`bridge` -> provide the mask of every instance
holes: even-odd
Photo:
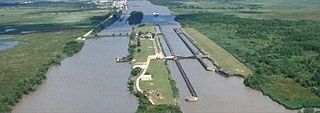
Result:
[[[192,56],[194,55],[190,56],[176,56],[178,55],[174,56],[170,55],[172,56],[170,56],[164,57],[169,60],[180,59],[197,59],[197,56]],[[206,57],[200,57],[203,58],[208,58]]]
[[[213,67],[209,67],[201,58],[202,58],[202,55],[199,54],[199,51],[194,50],[185,39],[186,38],[188,37],[178,29],[176,28],[174,29],[173,29],[178,36],[183,42],[191,52],[195,57],[196,55],[196,58],[204,68],[208,71],[212,71],[213,69]]]
[[[119,37],[128,36],[131,34],[127,33],[110,33],[110,35],[98,35],[94,37]]]

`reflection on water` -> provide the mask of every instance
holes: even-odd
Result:
[[[23,98],[21,102],[16,106],[13,112],[87,112],[108,112],[112,113],[119,112],[135,112],[137,105],[137,101],[135,97],[130,94],[127,88],[127,82],[131,69],[129,64],[116,64],[114,57],[127,55],[128,37],[122,38],[104,38],[92,40],[87,40],[83,49],[79,53],[72,57],[64,60],[61,65],[50,70],[47,74],[48,78],[38,90],[31,94]]]

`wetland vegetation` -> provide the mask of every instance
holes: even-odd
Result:
[[[98,9],[91,5],[85,3],[79,2],[70,3],[66,2],[38,2],[25,5],[0,7],[0,27],[1,35],[13,36],[10,40],[18,41],[22,43],[15,48],[9,49],[0,52],[0,72],[0,112],[9,112],[15,104],[17,102],[21,99],[24,94],[28,94],[36,89],[46,78],[46,71],[52,66],[59,65],[61,60],[68,56],[71,56],[79,51],[83,45],[84,41],[76,41],[76,38],[80,37],[104,20],[110,15],[111,9]],[[13,31],[5,33],[6,29],[16,29]],[[22,33],[24,31],[33,31],[26,34]]]

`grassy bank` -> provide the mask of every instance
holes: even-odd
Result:
[[[141,46],[137,46],[136,49],[136,54],[134,56],[134,60],[135,58],[136,62],[145,62],[147,58],[149,55],[153,55],[154,53],[153,45],[151,40],[140,40],[140,42]]]
[[[170,79],[172,79],[170,74],[165,65],[163,60],[151,60],[151,61],[147,70],[147,72],[151,74],[153,78],[153,80],[149,81],[141,81],[140,84],[141,88],[145,91],[146,91],[147,95],[149,95],[156,104],[165,104],[174,105],[176,104],[176,100],[173,94],[170,84]],[[159,93],[160,96],[156,96],[155,92]]]
[[[0,104],[0,112],[10,112],[12,106],[21,99],[23,95],[28,94],[36,89],[46,78],[46,73],[49,68],[56,65],[59,65],[62,60],[66,57],[71,56],[76,53],[79,52],[84,43],[83,41],[76,41],[75,39],[82,36],[92,28],[104,20],[110,10],[104,9],[81,9],[74,6],[68,6],[58,3],[51,2],[46,4],[46,7],[42,7],[37,4],[36,7],[32,5],[20,7],[12,7],[0,8],[1,13],[3,18],[0,19],[0,31],[10,28],[17,29],[15,32],[3,33],[9,36],[13,35],[16,37],[9,39],[21,42],[17,47],[5,50],[0,52]],[[33,33],[25,34],[20,33],[23,31],[33,31]]]
[[[234,57],[229,53],[217,44],[211,40],[195,29],[193,28],[184,28],[183,30],[191,37],[193,41],[209,55],[211,59],[213,59],[215,64],[219,66],[223,69],[226,70],[231,71],[232,74],[247,76],[253,73],[243,64]]]
[[[137,68],[133,69],[131,73],[131,77],[129,78],[128,87],[131,93],[137,97],[139,101],[139,105],[137,109],[136,113],[182,113],[181,109],[180,108],[177,104],[176,98],[178,97],[178,91],[175,85],[175,83],[173,79],[171,79],[170,71],[165,69],[167,69],[167,67],[162,60],[153,60],[153,62],[152,66],[150,70],[148,69],[151,72],[159,72],[154,68],[161,67],[162,73],[161,71],[162,74],[155,73],[153,76],[154,76],[153,80],[149,82],[141,82],[141,88],[145,88],[152,89],[162,92],[161,94],[166,98],[163,99],[157,99],[156,95],[151,95],[147,94],[147,90],[143,93],[138,92],[135,88],[135,80],[137,77],[137,75],[141,74],[141,69]],[[146,94],[151,97],[151,99],[157,104],[153,105],[152,105],[148,99],[150,98],[146,96]],[[149,84],[153,82],[153,85]]]
[[[221,13],[231,15],[233,15],[244,18],[267,19],[280,19],[299,20],[303,19],[304,20],[319,20],[320,18],[319,12],[320,6],[320,1],[316,0],[308,0],[306,1],[296,0],[242,0],[151,0],[151,2],[160,5],[164,5],[169,6],[170,9],[174,11],[175,14],[180,14],[197,13],[201,12],[216,13]]]

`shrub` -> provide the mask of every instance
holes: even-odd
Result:
[[[141,49],[137,49],[137,53],[140,53],[141,51]]]
[[[141,71],[142,69],[138,67],[134,68],[131,72],[132,77],[133,76],[137,76]]]
[[[63,49],[63,54],[64,52],[67,56],[71,56],[76,53],[80,51],[84,44],[84,42],[81,42],[73,40],[68,42],[67,42]]]
[[[130,14],[130,16],[127,21],[129,21],[129,25],[135,25],[141,23],[144,15],[142,12],[138,11],[132,11]]]

